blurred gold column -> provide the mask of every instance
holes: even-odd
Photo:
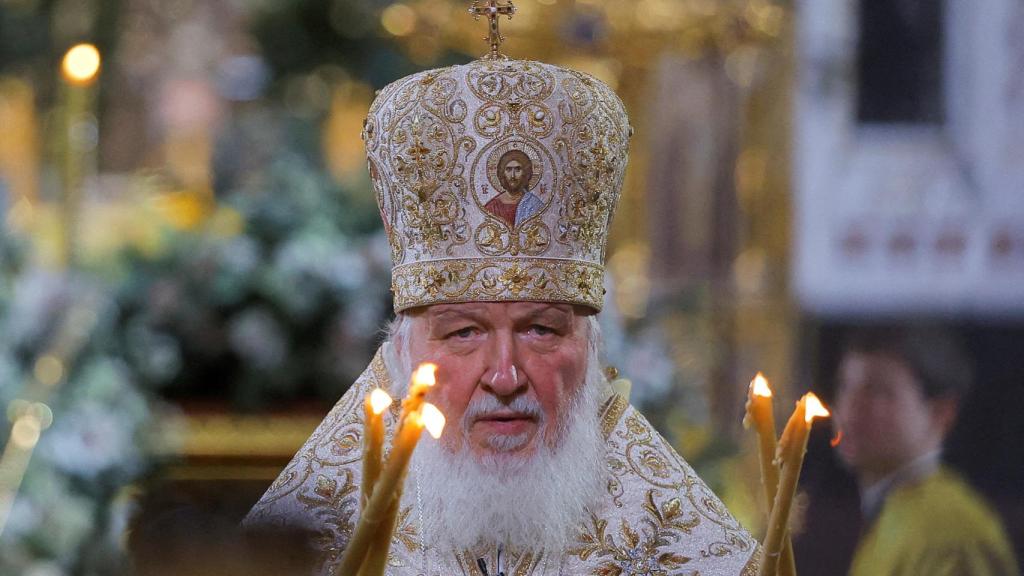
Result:
[[[322,147],[327,167],[333,177],[347,188],[357,188],[366,178],[366,154],[362,139],[353,136],[360,134],[367,110],[373,98],[372,88],[364,83],[348,79],[334,87],[329,113],[323,125],[322,136]]]
[[[59,231],[61,239],[59,246],[59,263],[66,266],[74,263],[84,182],[87,177],[96,175],[96,148],[98,141],[98,123],[95,116],[97,80],[101,65],[101,55],[93,44],[82,43],[74,46],[65,53],[61,66],[60,98],[64,115],[61,134],[59,139],[62,169],[62,182],[59,206]]]
[[[13,78],[0,79],[0,124],[3,128],[3,136],[0,140],[0,181],[6,190],[7,200],[5,220],[6,225],[17,230],[23,229],[38,199],[39,187],[38,178],[41,152],[34,101],[34,91],[29,83]]]
[[[737,379],[749,381],[758,370],[770,377],[780,398],[778,404],[788,410],[810,383],[802,381],[794,363],[798,325],[798,313],[794,305],[790,284],[792,233],[792,107],[795,78],[795,45],[792,18],[786,18],[780,30],[779,41],[773,51],[761,51],[754,83],[746,101],[741,136],[741,149],[736,164],[736,180],[741,234],[733,271],[736,288],[736,339],[738,352]],[[741,400],[747,382],[740,382],[734,396]]]

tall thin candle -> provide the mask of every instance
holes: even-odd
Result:
[[[759,372],[751,382],[748,391],[748,399],[744,421],[744,427],[753,426],[758,436],[759,457],[762,485],[768,510],[770,516],[779,482],[779,468],[775,461],[777,446],[776,429],[773,408],[773,393],[767,379]],[[779,566],[779,575],[784,576],[795,576],[795,565],[791,540],[787,530],[785,536]]]
[[[425,405],[424,401],[427,390],[435,384],[436,365],[424,364],[414,373],[409,392],[402,404],[402,413],[387,461],[361,514],[359,522],[346,549],[336,573],[342,576],[354,576],[359,572],[376,540],[385,546],[390,544],[391,535],[378,529],[388,517],[387,513],[399,496],[409,462],[425,424],[423,410],[430,406],[433,410],[426,410],[429,419],[440,415],[441,424],[429,423],[431,434],[436,431],[438,437],[444,425],[443,416],[433,405]]]
[[[392,539],[395,530],[402,492],[403,483],[399,485],[395,498],[377,529],[367,557],[360,571],[358,576],[383,576]],[[429,403],[424,403],[420,410],[423,422],[429,434],[436,439],[440,437],[445,423],[445,419],[442,413],[433,405]]]
[[[391,397],[383,390],[376,387],[366,398],[364,406],[364,444],[361,505],[365,508],[380,473],[382,462],[382,452],[384,433],[383,413],[393,402]]]
[[[797,404],[779,442],[777,452],[781,465],[781,476],[770,517],[768,529],[763,546],[764,552],[764,559],[759,572],[759,576],[776,576],[778,568],[779,559],[788,525],[793,500],[796,490],[813,418],[829,416],[829,413],[813,393],[807,393]]]
[[[773,394],[768,382],[760,372],[752,379],[748,392],[748,398],[744,423],[746,427],[754,426],[758,439],[760,468],[763,488],[767,501],[770,507],[774,499],[778,483],[778,468],[774,462],[777,445],[776,431],[773,410]]]

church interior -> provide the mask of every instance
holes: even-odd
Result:
[[[780,430],[797,399],[812,391],[829,407],[838,401],[844,341],[862,329],[928,324],[962,341],[972,376],[940,458],[990,504],[1020,565],[1024,552],[1024,258],[1024,5],[1015,0],[858,0],[490,0],[8,0],[0,3],[0,451],[0,575],[299,574],[305,558],[271,553],[283,540],[242,541],[234,529],[374,356],[393,314],[390,248],[361,136],[372,100],[386,85],[415,72],[469,63],[487,53],[488,17],[478,6],[515,6],[499,18],[502,50],[512,58],[550,63],[593,75],[620,96],[630,118],[629,162],[607,245],[602,328],[607,366],[632,384],[624,393],[760,542],[768,531],[772,503],[764,497],[756,431],[744,423],[749,391],[758,372],[771,381]],[[805,576],[850,574],[867,523],[855,474],[841,459],[843,429],[829,420],[811,428],[790,526],[796,569]]]

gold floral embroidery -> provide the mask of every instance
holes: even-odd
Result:
[[[543,554],[532,551],[506,550],[503,555],[503,572],[509,576],[529,576],[537,574],[536,570],[543,558]],[[467,550],[455,555],[455,560],[462,573],[471,576],[484,576],[477,563],[477,558],[484,558],[486,563],[493,568],[496,562],[494,558],[489,558],[494,554],[482,553],[475,553],[471,550]]]
[[[407,551],[412,552],[420,549],[421,545],[418,539],[418,531],[416,526],[412,523],[411,519],[412,507],[407,507],[402,509],[398,519],[396,532],[394,538],[405,547]]]
[[[735,554],[753,549],[753,541],[731,516],[718,499],[679,456],[650,426],[640,414],[634,411],[628,411],[616,433],[608,439],[612,445],[607,459],[610,476],[607,491],[616,508],[624,508],[627,497],[625,487],[640,481],[654,488],[677,494],[692,512],[708,522],[707,526],[718,535],[708,540],[702,549],[694,549],[690,553],[703,559],[731,557]]]
[[[488,220],[477,229],[475,240],[477,246],[484,255],[491,256],[511,255],[516,256],[520,254],[531,256],[537,256],[543,254],[550,243],[550,233],[546,225],[542,222],[529,222],[511,232],[504,223],[499,223],[496,217],[488,215]]]
[[[648,489],[643,509],[647,516],[635,527],[625,519],[621,519],[618,538],[608,532],[608,521],[592,515],[590,525],[580,533],[577,539],[578,545],[567,552],[585,562],[592,556],[601,559],[594,574],[602,576],[624,576],[628,575],[667,576],[693,559],[677,552],[661,549],[678,542],[700,524],[700,517],[692,511],[688,517],[683,512],[679,498],[672,498],[659,505],[655,500],[658,491]]]
[[[298,501],[314,512],[321,528],[315,540],[322,553],[321,561],[326,567],[340,562],[341,556],[354,528],[354,520],[358,505],[358,487],[350,471],[345,471],[341,478],[342,482],[340,486],[337,480],[321,475],[316,478],[313,494],[299,494]]]
[[[533,223],[522,228],[519,245],[523,247],[522,251],[527,254],[537,254],[543,251],[549,245],[549,233],[547,227],[540,223]]]
[[[646,469],[650,471],[652,475],[660,479],[665,479],[669,478],[671,472],[667,461],[656,451],[650,449],[641,451],[639,461]]]
[[[531,280],[531,276],[521,269],[517,264],[513,264],[513,266],[505,270],[500,277],[500,281],[511,291],[513,295],[518,295],[523,291]]]
[[[397,267],[393,272],[392,287],[397,306],[401,308],[444,302],[491,301],[507,299],[568,302],[600,307],[600,288],[603,271],[599,266],[568,260],[533,258],[493,258],[488,260],[458,259],[418,263]]]

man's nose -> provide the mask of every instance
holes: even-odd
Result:
[[[527,386],[526,376],[522,371],[521,366],[517,366],[518,354],[515,340],[510,334],[503,334],[499,332],[492,339],[490,348],[491,370],[483,376],[482,386],[488,392],[500,397],[510,397],[524,392]]]

